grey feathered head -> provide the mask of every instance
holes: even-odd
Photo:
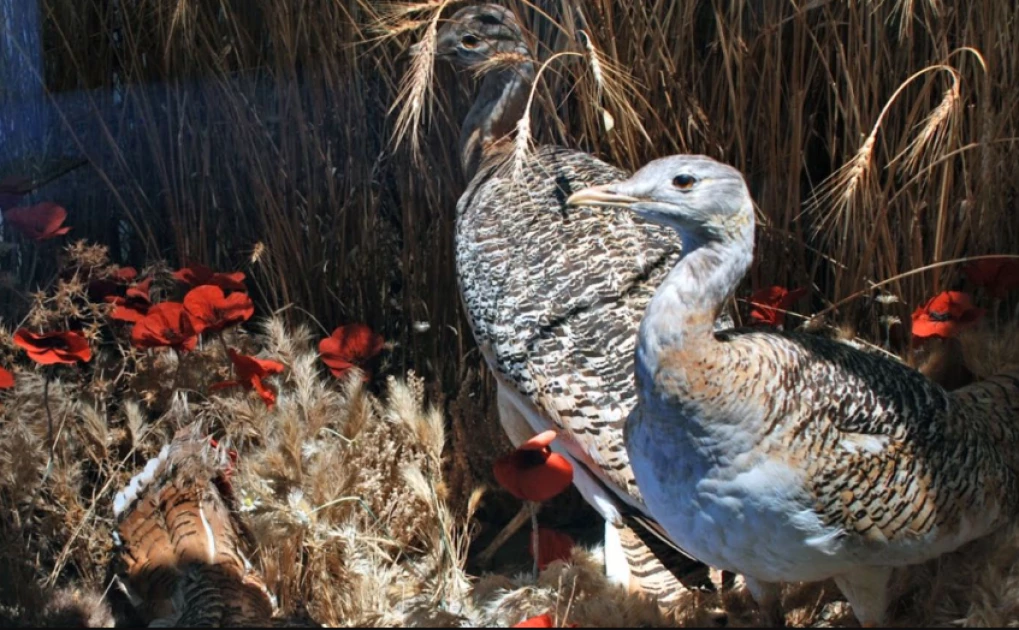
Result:
[[[492,4],[483,4],[475,6],[468,6],[458,11],[442,25],[437,34],[436,56],[466,67],[475,67],[488,62],[497,62],[500,55],[519,58],[530,58],[530,53],[527,49],[522,31],[513,13],[507,8]]]
[[[588,188],[577,192],[567,200],[570,206],[593,206],[626,208],[656,223],[672,227],[699,242],[752,237],[754,225],[753,203],[741,173],[734,168],[703,155],[676,155],[651,161],[628,179],[607,185]]]

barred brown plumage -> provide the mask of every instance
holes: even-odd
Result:
[[[268,589],[242,553],[243,533],[222,490],[229,459],[223,449],[215,447],[192,426],[181,429],[175,437],[116,498],[115,507],[122,571],[130,599],[144,619],[151,624],[189,627],[256,626],[269,624],[274,604]]]
[[[680,243],[672,232],[634,217],[594,208],[566,209],[565,201],[576,188],[618,180],[625,172],[583,152],[556,146],[542,145],[521,156],[513,139],[535,77],[535,62],[515,16],[506,8],[488,4],[463,8],[446,21],[437,35],[436,55],[466,67],[485,71],[476,101],[464,121],[460,139],[461,161],[470,183],[458,202],[456,220],[456,265],[462,299],[475,338],[498,383],[499,417],[512,442],[519,444],[540,431],[555,427],[562,435],[552,446],[574,462],[576,488],[606,519],[606,568],[611,577],[658,596],[665,605],[685,591],[675,577],[697,570],[700,565],[674,553],[667,570],[653,551],[628,529],[627,510],[647,515],[623,446],[621,423],[636,401],[632,375],[636,328],[653,291],[679,257]]]
[[[653,161],[626,180],[577,192],[569,204],[623,208],[681,232],[687,251],[656,292],[641,323],[636,361],[638,404],[626,422],[626,449],[648,508],[674,541],[708,565],[744,574],[755,600],[767,611],[773,611],[778,582],[834,579],[863,624],[881,624],[886,612],[888,580],[892,567],[919,563],[946,553],[1015,519],[1019,505],[1019,373],[1002,374],[950,392],[899,361],[823,337],[786,331],[738,330],[715,333],[711,320],[751,266],[754,241],[754,205],[740,172],[704,156],[675,156]]]

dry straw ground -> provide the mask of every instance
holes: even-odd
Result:
[[[462,568],[470,498],[504,445],[489,400],[490,387],[459,309],[452,260],[453,207],[463,185],[454,149],[458,123],[470,103],[471,83],[438,66],[420,98],[419,157],[409,143],[393,144],[399,110],[415,102],[399,85],[410,68],[409,46],[427,36],[441,2],[379,3],[362,0],[139,0],[132,2],[43,0],[49,87],[118,88],[138,116],[130,151],[115,142],[125,131],[106,120],[104,159],[90,165],[117,199],[114,208],[67,200],[76,236],[111,244],[120,264],[204,262],[220,269],[246,269],[267,330],[243,342],[287,363],[278,409],[270,414],[242,395],[205,398],[206,372],[179,370],[176,393],[167,392],[167,357],[135,357],[130,372],[92,368],[87,376],[52,381],[48,404],[61,430],[49,475],[42,376],[22,369],[16,390],[3,399],[0,448],[3,544],[1,597],[7,619],[35,620],[56,587],[107,590],[111,495],[179,424],[195,418],[239,444],[249,519],[263,546],[257,555],[286,611],[326,623],[509,622],[553,608],[558,619],[584,624],[659,623],[652,609],[607,588],[586,553],[571,567],[552,565],[536,587],[497,576],[469,584]],[[756,265],[738,299],[765,285],[810,286],[810,302],[799,307],[898,355],[908,347],[909,313],[932,293],[965,285],[954,259],[993,253],[1019,254],[1019,162],[1013,158],[1019,125],[1019,4],[989,0],[863,0],[537,1],[508,0],[527,25],[542,59],[568,50],[549,64],[537,89],[530,131],[535,141],[580,146],[628,169],[669,152],[705,152],[746,172],[763,221]],[[895,614],[900,621],[1016,623],[1015,538],[1004,535],[916,574]],[[336,388],[320,379],[308,340],[328,327],[351,320],[366,321],[394,343],[388,372],[420,378],[376,392]],[[32,292],[51,283],[57,265],[4,248],[0,308],[8,330],[33,307]],[[993,318],[1007,327],[972,339],[968,360],[983,375],[1014,348],[1015,299],[993,302]],[[790,623],[845,622],[826,590],[791,589]],[[732,624],[750,620],[743,600],[704,600],[683,618],[726,604]],[[498,521],[515,508],[488,501],[486,519]],[[139,85],[167,80],[160,102]],[[126,222],[123,234],[108,228],[111,211]],[[121,366],[117,344],[104,350]],[[225,364],[209,346],[208,364]]]

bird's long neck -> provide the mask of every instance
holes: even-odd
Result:
[[[722,239],[703,239],[682,232],[685,253],[657,291],[649,305],[641,324],[638,347],[638,379],[657,378],[659,370],[673,364],[682,364],[685,372],[698,369],[700,359],[709,358],[718,351],[719,344],[714,335],[714,323],[725,303],[749,268],[753,254],[753,227],[752,223],[738,226]]]
[[[510,139],[517,123],[524,114],[528,97],[535,75],[534,62],[526,60],[507,67],[494,70],[485,75],[479,93],[462,126],[460,138],[460,155],[465,176],[470,180],[488,157],[500,149],[503,141]]]

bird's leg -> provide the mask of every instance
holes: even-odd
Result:
[[[500,385],[497,390],[497,405],[501,424],[513,446],[517,447],[535,435],[535,431],[530,425],[525,417],[514,404],[508,393]],[[521,509],[480,554],[477,559],[479,567],[486,568],[491,562],[494,555],[508,539],[514,535],[531,517],[531,509],[528,502],[525,502]]]
[[[863,627],[876,627],[882,625],[886,613],[888,601],[888,584],[892,571],[891,567],[862,566],[840,575],[834,577],[834,581],[850,605],[857,619]]]
[[[532,529],[530,540],[531,548],[533,556],[533,564],[532,577],[535,582],[537,582],[540,564],[540,559],[539,530],[537,514],[540,507],[540,503],[532,501],[528,501],[526,505],[529,509]]]
[[[606,519],[605,523],[603,547],[604,555],[605,573],[609,583],[626,586],[634,591],[631,581],[630,566],[622,541],[622,525],[614,523]]]
[[[780,607],[780,596],[781,590],[779,584],[772,582],[766,582],[744,575],[746,586],[757,605],[765,625],[769,627],[785,627],[784,615]]]
[[[725,570],[714,568],[709,568],[709,578],[715,590],[720,593],[733,589],[736,582],[736,574]]]

